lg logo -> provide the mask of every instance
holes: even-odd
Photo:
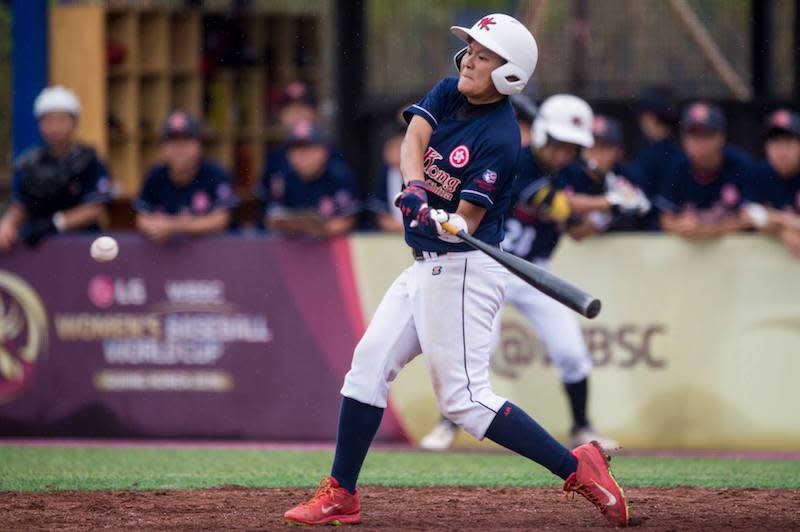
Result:
[[[96,275],[89,281],[88,290],[88,296],[91,302],[96,306],[100,308],[108,308],[114,304],[123,305],[141,305],[145,304],[147,299],[146,288],[144,280],[140,278],[120,279],[113,279],[109,276],[105,275]]]

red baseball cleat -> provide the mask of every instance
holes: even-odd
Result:
[[[577,471],[569,476],[566,480],[563,488],[565,493],[577,492],[595,505],[611,524],[624,528],[628,523],[629,513],[623,490],[618,484],[612,475],[609,468],[609,458],[596,440],[587,444],[579,446],[572,451],[578,462]]]
[[[352,494],[346,489],[341,487],[336,479],[332,477],[325,477],[321,482],[313,498],[291,509],[283,515],[288,524],[313,525],[329,525],[356,524],[360,523],[360,505],[358,492]]]

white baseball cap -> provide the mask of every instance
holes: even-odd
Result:
[[[588,148],[594,146],[594,139],[592,129],[594,116],[591,108],[586,101],[576,96],[568,94],[556,94],[546,99],[539,108],[538,114],[532,126],[532,140],[535,147],[540,148],[546,144],[549,137],[561,142],[569,143]]]
[[[455,26],[451,27],[451,32],[466,43],[471,39],[479,43],[506,60],[506,63],[495,69],[491,74],[492,80],[496,89],[503,95],[520,94],[533,74],[538,60],[538,48],[534,37],[526,27],[513,17],[503,14],[491,14],[480,19],[470,28]],[[460,72],[460,62],[466,52],[466,48],[462,48],[454,57],[456,67]]]
[[[62,86],[58,85],[45,88],[37,97],[34,103],[34,116],[38,119],[42,117],[46,113],[59,111],[68,113],[77,118],[80,114],[80,104],[74,92]]]

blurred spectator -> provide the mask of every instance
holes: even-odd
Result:
[[[634,185],[636,168],[632,165],[623,162],[624,152],[624,142],[622,126],[616,119],[596,114],[593,121],[592,131],[594,138],[594,145],[583,150],[582,157],[562,170],[559,176],[559,180],[575,210],[568,223],[569,234],[574,238],[580,239],[593,234],[613,230],[628,230],[636,228],[643,216],[649,213],[651,205],[643,192]]]
[[[219,166],[204,157],[201,141],[201,129],[199,123],[187,112],[177,110],[168,114],[163,127],[163,153],[164,163],[155,166],[149,171],[140,195],[133,206],[137,212],[136,223],[139,230],[147,237],[156,242],[164,243],[174,236],[187,235],[196,236],[209,234],[225,230],[231,222],[231,209],[237,206],[238,200],[233,191],[229,174]]]
[[[673,160],[665,180],[661,183],[655,203],[661,212],[661,222],[663,228],[686,238],[714,237],[742,229],[747,226],[739,215],[743,192],[753,166],[751,158],[739,149],[726,145],[726,119],[720,107],[703,102],[696,102],[686,107],[681,120],[681,145],[684,152]]]
[[[749,204],[744,207],[745,217],[751,225],[764,233],[777,236],[794,256],[800,258],[800,115],[785,109],[779,109],[768,116],[765,127],[764,142],[766,160],[757,166],[745,192],[746,199]]]
[[[379,229],[384,232],[403,233],[404,229],[402,215],[399,208],[394,205],[394,198],[401,192],[403,181],[400,166],[400,149],[405,133],[405,127],[393,124],[390,128],[389,133],[384,143],[382,156],[383,162],[381,173],[375,184],[375,190],[369,201],[369,209],[374,213],[376,222]]]
[[[643,93],[638,106],[638,123],[646,144],[634,161],[638,168],[635,174],[635,182],[652,201],[658,192],[659,184],[665,179],[665,175],[672,161],[680,152],[680,147],[675,137],[675,130],[678,119],[677,107],[672,90],[668,87],[655,86],[648,89]],[[645,229],[658,230],[658,216],[654,214],[648,217]]]
[[[301,122],[294,126],[287,140],[286,162],[281,168],[266,169],[257,195],[264,205],[264,225],[268,229],[296,236],[332,237],[349,232],[354,227],[360,207],[357,198],[355,180],[350,170],[343,161],[331,156],[331,149],[321,131],[313,123]]]
[[[30,149],[15,161],[15,172],[12,191],[13,202],[0,221],[0,251],[10,250],[20,236],[32,247],[49,235],[72,230],[99,230],[99,222],[104,213],[104,204],[111,200],[111,188],[108,172],[92,147],[76,142],[74,136],[81,105],[73,92],[61,86],[44,88],[35,101],[33,110],[45,145]]]

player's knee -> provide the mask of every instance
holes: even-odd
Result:
[[[592,361],[588,351],[580,350],[572,350],[568,351],[564,351],[553,357],[558,367],[562,382],[575,382],[587,377],[590,373],[592,368]]]

